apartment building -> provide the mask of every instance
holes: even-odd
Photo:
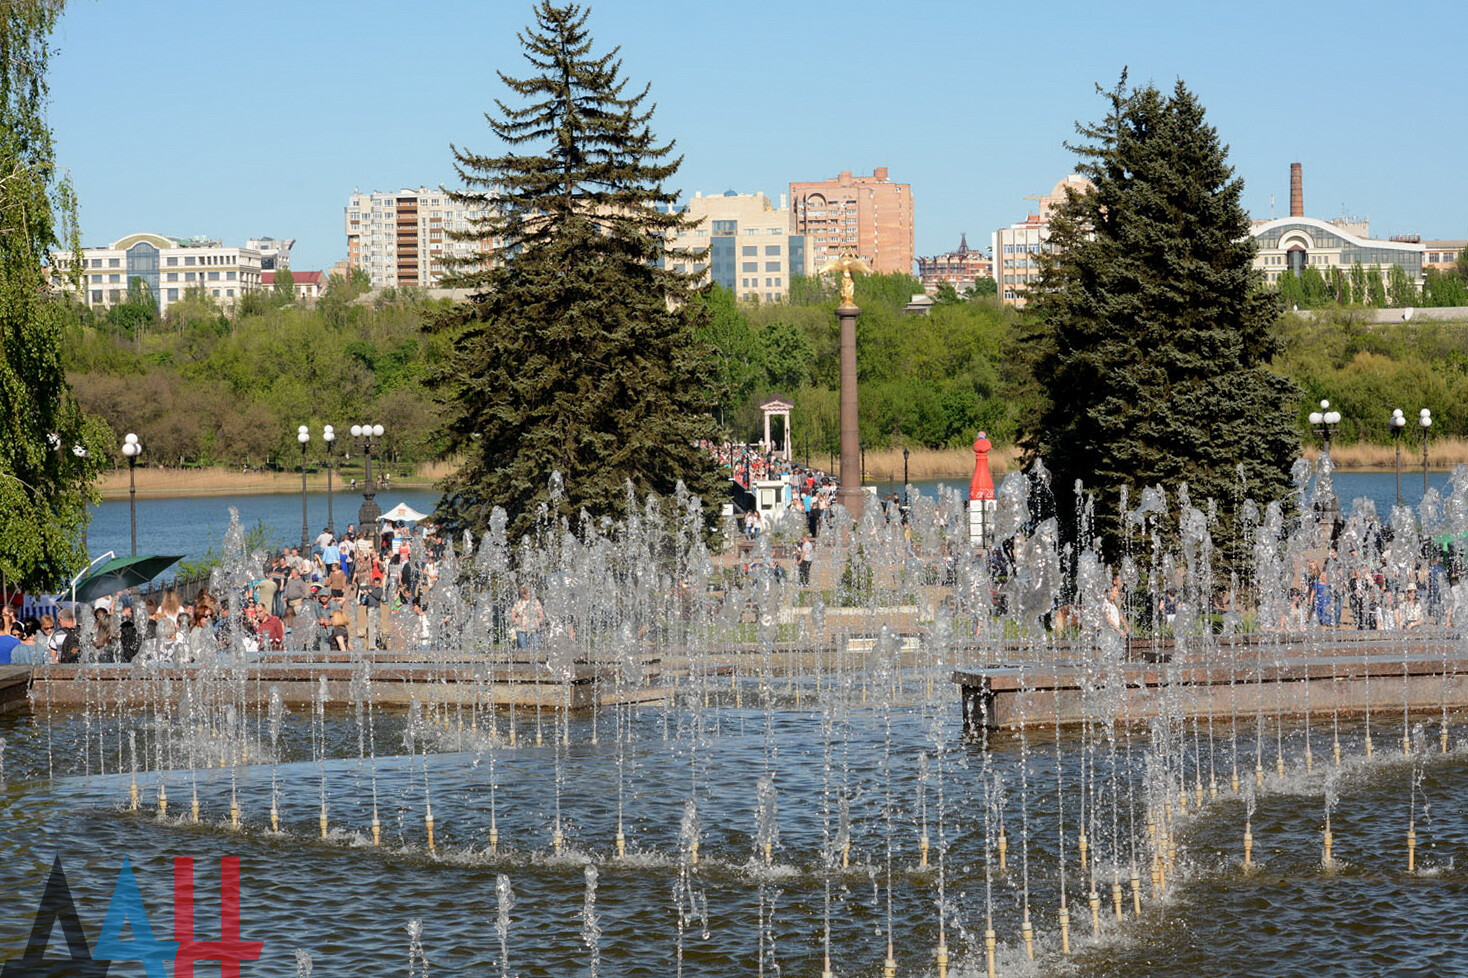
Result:
[[[783,196],[776,207],[764,193],[743,194],[730,190],[722,194],[697,194],[681,209],[691,224],[668,237],[668,252],[665,262],[679,272],[703,272],[705,279],[713,281],[746,301],[778,302],[787,300],[792,277],[810,274],[805,236],[795,233],[793,217]],[[698,252],[706,252],[700,259],[694,257]]]
[[[818,268],[843,254],[851,252],[866,260],[875,272],[913,274],[914,250],[913,202],[910,185],[890,182],[887,167],[877,167],[871,176],[855,176],[849,171],[842,171],[835,178],[823,181],[791,183],[789,192],[795,232],[805,236],[810,249],[812,268]]]
[[[1073,173],[1059,181],[1048,194],[1030,197],[1037,201],[1037,208],[1022,221],[997,230],[992,235],[993,274],[998,287],[998,294],[1003,304],[1020,307],[1026,304],[1026,291],[1036,284],[1041,273],[1039,255],[1051,249],[1048,243],[1050,218],[1053,211],[1064,202],[1067,188],[1083,193],[1092,185],[1083,177]]]
[[[231,308],[244,293],[261,288],[261,253],[255,249],[224,246],[220,241],[201,237],[178,238],[150,233],[135,233],[106,246],[82,249],[82,300],[94,308],[106,308],[126,300],[130,281],[139,279],[157,299],[160,312],[194,288],[202,289],[225,308]],[[53,287],[72,292],[73,284],[68,274],[71,257],[68,253],[52,252]]]
[[[367,273],[373,288],[436,286],[446,271],[445,259],[458,257],[472,257],[482,249],[478,243],[452,240],[450,232],[471,230],[488,212],[454,202],[444,190],[421,187],[386,193],[353,191],[344,212],[348,264]]]

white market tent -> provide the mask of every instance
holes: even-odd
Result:
[[[415,522],[422,521],[428,518],[426,514],[419,513],[404,503],[400,503],[380,515],[379,521],[390,522]]]

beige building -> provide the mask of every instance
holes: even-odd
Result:
[[[666,263],[676,271],[704,273],[704,278],[730,290],[743,301],[777,302],[787,300],[792,277],[810,274],[805,237],[794,231],[794,220],[782,196],[776,207],[764,193],[741,194],[731,190],[721,194],[696,194],[681,210],[692,224],[669,237]],[[706,250],[707,254],[696,259],[691,256]]]
[[[1036,283],[1040,275],[1039,255],[1048,250],[1049,223],[1052,212],[1064,201],[1067,188],[1083,193],[1091,187],[1090,182],[1080,175],[1072,174],[1059,181],[1049,193],[1036,198],[1038,206],[1025,220],[994,232],[992,236],[993,274],[997,284],[999,297],[1004,304],[1021,307],[1026,303],[1025,292]]]
[[[349,266],[366,271],[374,288],[435,286],[446,271],[446,257],[471,257],[481,249],[477,243],[451,240],[450,232],[471,230],[488,212],[454,202],[444,190],[422,187],[389,193],[356,191],[350,196],[344,215]]]
[[[789,184],[795,232],[806,236],[814,269],[845,253],[853,253],[867,261],[876,273],[914,274],[914,211],[910,185],[889,182],[887,167],[876,167],[872,176],[855,177],[847,170],[830,180]]]
[[[231,308],[244,293],[261,288],[261,252],[250,248],[227,247],[217,240],[202,238],[184,239],[149,233],[134,233],[103,248],[85,248],[82,252],[82,298],[90,307],[106,308],[126,300],[129,284],[134,279],[140,280],[157,299],[160,313],[191,289],[202,289],[225,308]],[[53,286],[71,292],[73,283],[66,274],[71,257],[64,253],[52,253]]]
[[[1435,239],[1421,241],[1424,251],[1423,268],[1444,271],[1453,269],[1459,256],[1468,245],[1468,240],[1460,239]]]

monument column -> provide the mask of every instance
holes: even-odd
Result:
[[[848,293],[849,285],[843,289],[842,303],[835,309],[840,325],[840,431],[841,439],[838,501],[848,510],[853,520],[861,520],[865,498],[862,490],[857,379],[856,322],[860,311]]]

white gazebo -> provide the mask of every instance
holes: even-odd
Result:
[[[760,404],[760,408],[763,413],[764,431],[762,446],[765,452],[778,455],[788,461],[792,458],[790,416],[794,405],[782,398],[776,396]],[[778,416],[782,421],[780,451],[776,452],[772,438],[771,419]]]

